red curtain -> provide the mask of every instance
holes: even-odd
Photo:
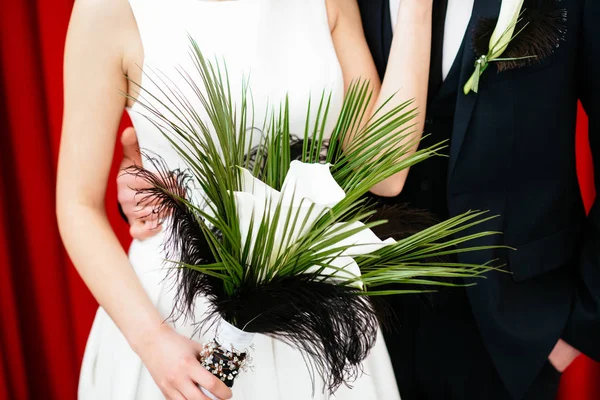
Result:
[[[76,398],[78,374],[85,344],[97,305],[70,263],[63,249],[56,226],[54,194],[57,158],[62,116],[62,63],[65,35],[74,0],[0,0],[0,282],[0,399],[22,400],[29,399],[67,400]],[[121,220],[115,207],[116,194],[113,182],[107,193],[109,215],[124,246],[129,243],[127,227]],[[118,171],[115,164],[112,176]]]
[[[51,399],[64,400],[75,399],[79,367],[86,340],[97,305],[72,267],[62,247],[55,222],[54,203],[55,174],[62,114],[62,58],[65,35],[73,0],[0,0],[0,316],[0,400]],[[561,400],[590,400],[600,398],[600,366],[582,357],[565,373],[561,390]],[[582,113],[578,138],[583,195],[588,206],[594,194],[591,172],[591,157],[586,145],[585,118]],[[128,228],[119,218],[115,205],[114,181],[107,192],[107,211],[124,246],[129,244]],[[112,171],[115,177],[117,167],[116,163]],[[117,149],[115,160],[121,159]]]

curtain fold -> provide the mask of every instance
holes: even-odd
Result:
[[[64,400],[75,399],[79,369],[87,336],[97,308],[96,303],[70,263],[61,244],[55,219],[55,190],[56,168],[62,116],[62,61],[65,36],[73,0],[5,0],[0,3],[0,316],[0,399],[22,400],[33,399]],[[600,366],[582,357],[565,373],[561,389],[561,400],[590,400],[600,398]],[[591,171],[591,158],[585,136],[585,116],[581,115],[578,149],[581,155],[579,166],[584,197],[588,206],[594,194]],[[115,205],[116,197],[114,179],[111,179],[107,194],[107,213],[123,245],[127,246],[130,241],[126,224],[121,221]],[[121,156],[117,145],[112,174],[116,178],[117,162]],[[121,129],[130,123],[124,119]]]
[[[21,337],[21,325],[17,316],[17,307],[16,294],[13,288],[13,274],[10,268],[10,250],[6,227],[8,220],[5,215],[6,206],[2,196],[0,196],[0,272],[3,276],[0,280],[0,312],[2,316],[0,323],[0,399],[9,399],[11,394],[13,398],[23,399],[28,398],[25,363],[23,348],[24,343]],[[4,180],[0,174],[0,187],[6,187]]]
[[[65,36],[73,2],[65,0],[45,1],[21,1],[0,2],[0,257],[0,329],[0,395],[4,391],[9,395],[0,399],[75,399],[79,369],[87,337],[98,306],[70,263],[61,243],[55,218],[55,191],[56,169],[62,117],[62,62]],[[125,246],[129,242],[127,226],[119,219],[115,204],[116,194],[113,178],[107,196],[109,218]],[[111,176],[116,177],[117,167],[115,162]]]
[[[45,100],[44,69],[39,48],[40,44],[36,5],[31,2],[13,2],[2,10],[2,66],[3,98],[8,100],[4,132],[10,133],[2,139],[3,160],[12,162],[3,165],[3,183],[1,195],[5,200],[4,209],[8,217],[5,225],[9,259],[6,268],[11,270],[12,284],[16,305],[16,317],[14,321],[5,321],[6,325],[19,322],[19,334],[26,372],[25,379],[30,398],[52,393],[55,398],[68,398],[73,396],[72,387],[76,384],[77,358],[71,346],[74,342],[73,326],[76,322],[68,310],[71,300],[67,289],[66,260],[58,235],[55,219],[54,205],[55,167],[48,123],[48,108]],[[4,349],[7,353],[11,351],[11,344],[7,343]]]

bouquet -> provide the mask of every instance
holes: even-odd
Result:
[[[373,296],[414,292],[414,284],[450,285],[446,278],[480,276],[493,268],[488,265],[466,265],[442,259],[446,256],[479,248],[464,248],[463,243],[495,232],[478,232],[460,237],[456,234],[490,218],[482,212],[469,212],[436,225],[413,227],[422,217],[401,207],[389,214],[395,231],[413,232],[400,240],[377,237],[371,229],[388,222],[377,218],[376,209],[364,198],[371,187],[405,168],[436,154],[444,144],[407,155],[414,143],[407,140],[416,112],[409,101],[365,121],[371,93],[367,82],[355,82],[347,92],[340,115],[329,139],[325,140],[325,123],[329,110],[329,96],[322,94],[313,123],[307,123],[301,138],[290,132],[288,101],[269,115],[261,130],[256,129],[248,104],[248,85],[244,86],[240,104],[234,105],[222,64],[206,61],[196,43],[192,41],[192,56],[199,76],[185,78],[205,109],[208,121],[202,119],[179,89],[162,80],[158,84],[162,93],[153,93],[142,88],[137,100],[188,166],[186,171],[171,171],[159,157],[149,157],[153,170],[138,168],[134,171],[152,184],[150,189],[141,190],[145,201],[155,201],[161,214],[169,215],[168,256],[178,276],[176,313],[191,316],[198,295],[208,299],[211,314],[199,323],[202,328],[217,326],[214,340],[204,345],[201,364],[229,386],[249,363],[253,335],[259,333],[286,342],[302,352],[312,373],[320,374],[329,393],[360,375],[361,364],[374,344],[379,324],[378,311],[371,300]]]

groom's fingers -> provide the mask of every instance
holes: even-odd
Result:
[[[124,158],[128,159],[132,164],[140,166],[142,165],[141,155],[136,133],[134,127],[127,127],[123,132],[121,136],[121,143],[123,148],[123,152]]]
[[[144,240],[154,236],[160,232],[162,228],[159,224],[152,222],[140,220],[136,220],[131,224],[129,232],[132,237],[137,240]]]
[[[155,211],[157,210],[154,205],[146,205],[142,206],[134,206],[130,212],[129,211],[128,217],[132,220],[139,220],[153,223],[156,225],[159,219],[159,214]]]
[[[124,211],[128,218],[130,218],[135,210],[139,209],[142,207],[150,204],[139,204],[142,194],[138,195],[138,190],[145,189],[149,186],[145,181],[138,182],[135,177],[130,174],[127,173],[117,176],[117,199],[123,208]]]
[[[130,233],[133,238],[140,240],[146,239],[157,234],[161,229],[162,220],[161,217],[154,206],[149,205],[144,207],[137,207],[132,211],[130,219],[132,223],[130,229]]]
[[[154,204],[150,199],[142,204],[138,203],[143,200],[144,194],[138,194],[138,190],[150,188],[151,186],[148,182],[134,173],[129,171],[121,171],[117,177],[117,198],[125,214],[129,220],[139,217],[139,215],[134,215],[135,212],[141,208],[147,206]],[[122,163],[129,162],[129,160],[124,158]]]

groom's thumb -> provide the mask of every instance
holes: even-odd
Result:
[[[141,166],[142,163],[139,145],[137,140],[137,136],[134,127],[127,127],[123,132],[121,138],[121,142],[123,149],[123,153],[124,157],[128,159],[136,165]]]

